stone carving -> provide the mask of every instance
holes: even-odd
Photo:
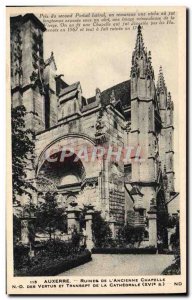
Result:
[[[31,83],[32,81],[33,85],[38,78],[38,73],[34,71],[33,71],[30,77]]]
[[[30,77],[31,83],[34,89],[35,88],[37,87],[35,86],[38,86],[40,93],[43,95],[45,92],[44,82],[40,74],[39,68],[38,71],[33,71]]]
[[[163,183],[165,190],[167,190],[168,184],[168,178],[166,172],[166,165],[164,165],[163,179]]]
[[[131,121],[127,121],[125,126],[125,130],[127,133],[131,132]]]
[[[105,143],[107,139],[106,138],[106,127],[105,123],[103,119],[103,110],[101,109],[98,116],[96,123],[96,131],[95,135],[96,143],[99,144]]]

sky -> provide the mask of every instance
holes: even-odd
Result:
[[[57,74],[64,74],[64,80],[69,84],[80,81],[84,96],[87,98],[95,95],[95,89],[99,87],[101,91],[130,78],[131,63],[132,53],[135,46],[136,36],[137,30],[129,30],[131,31],[103,32],[61,32],[57,33],[47,32],[44,33],[44,59],[48,58],[53,50],[57,68]],[[165,80],[168,89],[171,93],[175,108],[174,117],[175,132],[177,131],[178,117],[178,87],[179,81],[177,60],[178,62],[177,24],[173,25],[164,25],[144,26],[142,30],[145,48],[151,51],[152,59],[152,64],[155,74],[155,82],[157,82],[159,67],[162,66]],[[174,137],[175,162],[178,162],[178,151],[179,137],[176,133]],[[176,182],[175,183],[176,187],[179,180],[179,168],[178,163],[175,163]]]
[[[65,32],[58,33],[44,32],[44,57],[47,58],[53,50],[58,72],[64,74],[66,82],[71,83],[80,80],[84,96],[87,97],[94,95],[96,86],[103,90],[114,84],[121,82],[128,79],[130,75],[132,52],[134,48],[136,39],[136,30],[131,31],[115,32],[76,32],[71,33]],[[155,70],[156,80],[158,74],[159,66],[162,65],[168,88],[172,93],[175,98],[177,94],[177,41],[176,26],[157,26],[147,26],[143,28],[143,33],[144,43],[148,50],[152,51],[152,64]]]

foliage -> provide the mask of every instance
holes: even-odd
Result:
[[[26,171],[26,166],[33,163],[33,156],[35,144],[34,143],[35,136],[34,132],[30,129],[26,129],[25,119],[28,113],[23,105],[21,105],[16,107],[12,107],[11,115],[12,135],[12,169],[13,191],[13,201],[16,202],[16,195],[22,196],[23,194],[27,194],[31,199],[31,191],[35,191],[35,188],[31,182],[26,180],[27,176]]]
[[[169,216],[167,212],[160,210],[159,210],[157,214],[157,227],[158,245],[158,250],[160,251],[164,251],[164,249],[166,249],[168,245],[168,238],[167,231],[169,220]]]
[[[170,239],[170,243],[172,246],[173,251],[175,259],[175,262],[164,270],[162,274],[165,275],[178,275],[181,273],[180,266],[180,241],[179,218],[177,217],[175,221],[175,233],[172,234]]]
[[[58,207],[58,205],[56,197],[56,193],[47,192],[44,197],[44,202],[40,204],[37,210],[36,215],[36,220],[35,224],[36,228],[36,231],[43,232],[45,232],[49,234],[49,239],[51,240],[56,230],[66,231],[67,227],[67,222],[65,214],[64,216],[64,211],[63,209]]]
[[[20,241],[21,227],[21,222],[19,218],[15,215],[13,215],[13,234],[14,244],[16,244],[19,239]]]
[[[112,240],[112,233],[108,224],[102,217],[100,213],[95,213],[93,216],[92,229],[93,233],[93,237],[95,245],[95,247],[105,247],[111,244]]]
[[[31,218],[35,216],[37,210],[37,206],[31,201],[30,201],[24,205],[23,206],[23,216]]]
[[[29,247],[22,244],[16,244],[18,245],[14,245],[14,268],[16,269],[20,269],[20,268],[28,266],[29,262],[30,264],[29,254],[28,256],[29,251]]]
[[[180,264],[178,264],[177,260],[176,262],[172,264],[168,267],[162,272],[162,275],[180,275],[181,273],[180,268]]]
[[[136,243],[140,244],[143,239],[145,229],[142,227],[134,227],[127,224],[123,228],[119,230],[118,235],[119,244],[122,245],[128,245],[128,244],[133,246]]]
[[[173,250],[175,258],[175,265],[179,273],[180,273],[180,237],[179,222],[179,218],[177,218],[176,223],[176,228],[175,233],[173,233],[170,239],[170,242],[172,245]]]
[[[60,256],[49,259],[51,258],[48,256],[37,255],[31,260],[31,264],[30,265],[26,265],[19,269],[15,269],[15,276],[54,276],[73,268],[91,261],[91,253],[87,250],[83,250],[83,251],[63,257]]]
[[[77,228],[74,228],[73,232],[72,233],[72,238],[71,240],[73,248],[77,251],[77,250],[80,246],[81,236],[79,232],[78,234]]]
[[[170,240],[170,244],[171,244],[173,249],[177,250],[180,249],[180,245],[179,230],[179,222],[178,220],[175,227],[175,233],[172,234]]]
[[[65,257],[79,252],[80,250],[80,239],[78,239],[78,242],[74,244],[74,241],[72,240],[67,241],[63,241],[59,239],[54,239],[56,240],[49,240],[44,243],[45,255],[46,253],[49,255],[53,258],[54,257],[59,257],[57,256]]]
[[[136,247],[129,247],[125,246],[117,247],[117,244],[115,247],[101,248],[93,248],[92,253],[97,254],[132,254],[143,254],[141,255],[150,254],[156,254],[157,250],[154,246],[144,247],[140,248]]]
[[[22,274],[23,276],[32,275],[37,275],[42,276],[40,275],[44,273],[46,276],[59,274],[59,273],[74,266],[74,264],[78,265],[85,262],[89,261],[91,257],[89,251],[81,249],[79,246],[73,244],[73,241],[62,241],[58,239],[53,240],[49,240],[41,244],[38,248],[34,247],[35,252],[35,256],[30,258],[28,254],[29,250],[26,246],[21,245],[17,245],[14,250],[14,262],[15,274]]]

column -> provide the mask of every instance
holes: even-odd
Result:
[[[172,247],[172,245],[170,241],[171,241],[171,237],[174,232],[175,228],[169,228],[168,231],[168,248],[171,252],[173,250]]]
[[[151,206],[150,211],[148,211],[149,228],[149,246],[152,246],[157,247],[157,212],[156,207],[152,207]]]
[[[67,210],[67,220],[68,230],[68,234],[72,233],[72,231],[73,231],[75,227],[79,233],[80,228],[79,221],[79,215],[80,209],[76,206],[78,205],[77,202],[73,201],[69,204],[69,206]]]
[[[93,240],[92,229],[92,221],[94,212],[93,207],[94,206],[88,205],[86,206],[87,210],[85,215],[86,227],[86,241],[87,249],[91,251],[94,246]]]
[[[110,217],[109,221],[108,221],[110,229],[112,233],[112,238],[115,238],[116,233],[115,230],[115,226],[116,222],[114,218],[112,217]]]

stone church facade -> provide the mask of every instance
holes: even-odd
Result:
[[[57,191],[59,205],[67,207],[70,202],[75,200],[80,207],[91,204],[96,211],[101,211],[104,218],[110,224],[114,237],[117,233],[118,229],[127,223],[131,226],[145,228],[144,245],[157,246],[158,240],[163,240],[163,244],[167,244],[167,230],[166,225],[168,214],[168,203],[177,195],[174,189],[173,140],[173,102],[165,84],[161,66],[156,85],[151,60],[151,53],[147,51],[144,45],[141,27],[137,30],[135,47],[132,56],[132,64],[128,80],[102,91],[97,87],[94,97],[86,99],[83,95],[80,82],[69,85],[58,72],[53,52],[47,60],[43,56],[43,34],[46,28],[34,14],[27,14],[11,18],[11,84],[12,106],[23,104],[28,111],[32,111],[36,113],[26,119],[27,127],[32,128],[36,134],[35,163],[28,166],[28,180],[33,180],[38,192],[33,195],[34,204],[39,202],[46,191]],[[91,161],[77,157],[82,149],[92,149],[101,148],[110,149],[112,144],[117,149],[126,149],[129,145],[136,146],[141,146],[141,159],[136,159],[133,154],[130,161],[118,160],[95,156],[95,160]],[[62,149],[74,148],[74,153],[66,159],[61,159]],[[19,202],[23,205],[26,200],[22,198]]]

